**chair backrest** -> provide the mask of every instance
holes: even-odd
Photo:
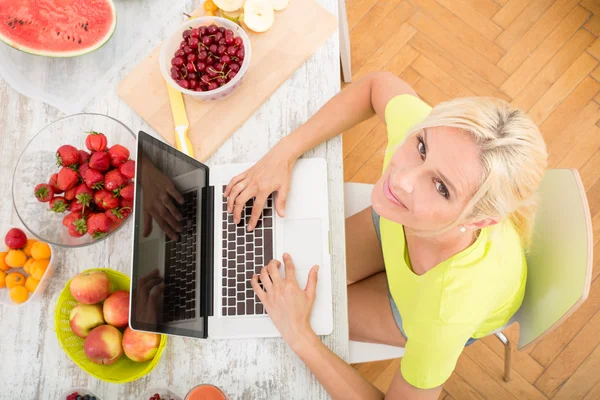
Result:
[[[573,169],[556,169],[547,171],[539,189],[540,203],[534,227],[534,234],[531,251],[527,255],[528,272],[527,283],[523,304],[510,321],[520,324],[519,350],[533,345],[558,326],[576,310],[587,297],[591,283],[592,267],[592,228],[589,208],[584,188],[577,171]]]

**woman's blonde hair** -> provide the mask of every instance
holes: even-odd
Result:
[[[499,99],[483,97],[456,98],[436,105],[424,121],[412,127],[407,137],[426,128],[442,126],[458,128],[468,133],[474,140],[481,150],[480,158],[483,171],[479,188],[456,221],[444,230],[449,230],[465,219],[476,221],[490,217],[509,218],[520,235],[522,244],[527,250],[530,246],[537,203],[536,193],[547,167],[547,157],[546,146],[538,128],[531,118],[524,112]]]

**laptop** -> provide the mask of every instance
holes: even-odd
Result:
[[[258,273],[273,258],[281,261],[284,253],[289,253],[295,262],[297,278],[301,288],[305,287],[309,270],[316,264],[320,265],[316,297],[310,322],[315,332],[320,335],[330,334],[333,329],[331,274],[329,243],[328,194],[326,161],[320,158],[298,160],[293,171],[291,187],[288,195],[285,218],[280,218],[275,210],[276,196],[272,194],[268,199],[256,228],[251,233],[246,230],[254,199],[245,204],[240,224],[234,224],[233,215],[227,213],[227,201],[222,195],[231,178],[248,169],[252,164],[221,165],[209,167],[145,133],[140,131],[137,138],[138,158],[136,175],[130,316],[131,329],[170,335],[200,338],[247,338],[280,336],[262,303],[254,293],[250,282],[254,273]],[[176,241],[167,235],[154,217],[149,235],[144,210],[145,202],[157,217],[169,207],[177,207],[183,218],[178,222],[181,228]],[[157,193],[170,182],[184,196],[183,205],[170,199],[166,202]],[[285,275],[283,264],[279,271]]]

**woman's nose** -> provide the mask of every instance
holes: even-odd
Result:
[[[406,193],[412,194],[414,190],[414,183],[416,176],[416,171],[412,169],[405,169],[400,171],[395,175],[391,181],[392,187],[397,190],[401,190]]]

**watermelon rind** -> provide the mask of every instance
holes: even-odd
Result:
[[[90,53],[98,49],[108,42],[113,35],[116,28],[117,20],[117,15],[113,0],[106,0],[112,10],[113,22],[110,29],[102,40],[98,41],[95,45],[87,48],[75,51],[45,51],[24,46],[16,43],[0,33],[0,40],[11,47],[23,52],[39,56],[58,58],[66,58],[75,57]]]

